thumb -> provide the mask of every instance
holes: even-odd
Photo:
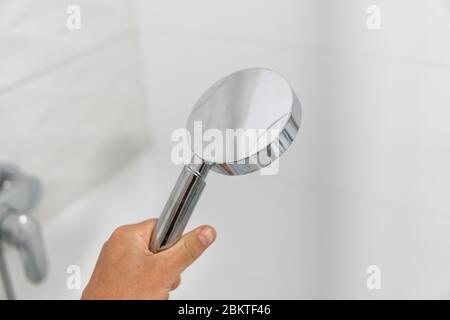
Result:
[[[216,232],[214,228],[210,226],[201,226],[184,235],[176,244],[167,250],[160,253],[168,258],[170,262],[170,264],[176,268],[178,272],[182,272],[196,260],[216,239]]]

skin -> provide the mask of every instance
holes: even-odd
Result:
[[[157,220],[152,219],[137,224],[121,226],[114,231],[108,240],[103,246],[93,273],[89,282],[82,294],[82,299],[88,300],[93,299],[101,300],[116,299],[148,299],[161,300],[169,298],[170,291],[174,290],[180,285],[182,272],[196,260],[216,239],[216,231],[211,226],[201,226],[184,235],[174,246],[164,251],[154,254],[147,248]]]

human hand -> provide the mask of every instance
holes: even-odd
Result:
[[[82,295],[82,299],[168,299],[170,292],[179,286],[182,272],[195,261],[216,238],[216,231],[211,226],[201,226],[186,234],[172,247],[156,254],[152,253],[148,247],[152,232],[155,231],[156,220],[152,219],[137,224],[121,226],[114,231],[108,241],[104,244],[91,278]]]

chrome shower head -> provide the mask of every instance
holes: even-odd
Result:
[[[267,69],[254,68],[238,71],[218,81],[204,93],[194,107],[188,120],[187,127],[190,134],[190,148],[193,154],[192,163],[185,165],[157,223],[156,231],[152,235],[150,246],[151,251],[156,252],[168,248],[180,238],[205,185],[204,180],[210,169],[216,172],[227,175],[241,175],[250,173],[267,166],[280,157],[283,152],[290,146],[300,126],[301,116],[300,102],[288,82],[278,73]],[[205,146],[204,139],[209,143]]]
[[[289,84],[280,74],[270,70],[258,68],[252,68],[236,72],[220,80],[204,93],[192,110],[187,125],[191,138],[194,142],[202,139],[199,135],[203,135],[208,132],[216,138],[224,138],[216,147],[213,154],[205,151],[209,146],[191,144],[191,148],[195,156],[211,166],[211,170],[227,175],[240,175],[250,173],[268,165],[279,157],[291,144],[299,128],[301,117],[301,111],[300,102]],[[202,131],[195,130],[196,124],[201,124]]]

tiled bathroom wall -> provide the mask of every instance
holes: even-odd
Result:
[[[203,91],[219,78],[238,69],[257,66],[278,70],[288,78],[303,103],[303,122],[299,135],[280,163],[280,173],[275,176],[250,175],[236,178],[209,174],[206,189],[188,226],[210,223],[218,229],[218,240],[204,256],[183,274],[183,282],[172,298],[448,298],[450,294],[450,206],[447,200],[450,188],[450,108],[450,2],[446,0],[193,0],[189,1],[161,0],[108,1],[104,0],[0,0],[0,161],[13,162],[44,181],[44,199],[36,213],[42,221],[51,265],[47,281],[32,287],[19,271],[11,273],[20,298],[79,298],[81,292],[67,289],[67,265],[80,265],[84,284],[88,279],[102,244],[115,226],[158,216],[180,169],[170,162],[171,131],[184,126],[191,108]],[[81,30],[67,30],[67,6],[78,5],[82,10]],[[366,286],[369,265],[379,265],[381,272],[381,289],[372,291]],[[370,30],[366,25],[373,5],[380,9],[380,29]],[[136,162],[130,160],[147,147],[147,128],[152,139],[152,151]],[[63,212],[60,208],[72,202]]]
[[[134,3],[128,1],[86,0],[69,1],[63,0],[0,0],[0,161],[13,163],[42,180],[44,187],[44,198],[36,213],[43,220],[50,218],[63,206],[113,174],[146,147],[145,108],[139,72],[139,55],[132,8]],[[71,13],[66,10],[73,4],[81,8],[81,29],[69,29],[66,24]]]
[[[221,228],[224,244],[219,249],[230,257],[217,264],[223,277],[208,277],[196,272],[191,288],[179,294],[184,297],[391,298],[449,297],[450,292],[450,206],[448,201],[450,186],[450,89],[450,2],[446,0],[325,0],[213,1],[137,0],[146,73],[147,95],[153,116],[149,118],[154,143],[169,160],[171,130],[184,126],[190,110],[201,93],[214,81],[237,69],[259,66],[278,70],[290,80],[303,105],[303,123],[297,139],[281,161],[279,175],[263,182],[258,175],[242,179],[240,184],[223,177],[208,177],[208,183],[229,199],[239,199],[238,203],[216,205],[221,199],[202,208],[209,213],[201,222],[216,222]],[[382,271],[382,290],[368,290],[366,267],[376,264]],[[369,29],[367,24],[373,4],[380,9],[380,29]],[[252,232],[246,238],[245,227],[254,223],[256,216],[259,238]],[[231,273],[239,277],[239,291],[226,275]],[[281,202],[277,208],[270,199],[271,193]],[[275,239],[266,239],[275,233],[281,236]],[[242,237],[234,242],[229,237]]]

